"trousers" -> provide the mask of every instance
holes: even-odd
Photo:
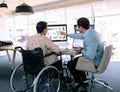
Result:
[[[75,69],[77,62],[79,57],[75,58],[75,59],[68,62],[67,67],[72,75],[74,79],[75,82],[80,83],[84,83],[82,82],[86,80],[86,75],[84,71],[79,71]]]

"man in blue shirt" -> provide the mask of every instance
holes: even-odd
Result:
[[[97,68],[101,60],[103,54],[104,48],[103,42],[102,42],[100,37],[98,33],[95,30],[91,29],[90,28],[90,23],[88,19],[83,17],[81,19],[80,17],[77,21],[78,31],[81,33],[79,34],[67,34],[63,32],[61,32],[61,35],[67,35],[67,36],[72,38],[79,39],[83,40],[83,47],[79,46],[78,48],[77,46],[77,51],[83,55],[83,56],[87,58],[84,59],[88,60],[92,60],[90,61],[94,62],[95,67]],[[85,72],[76,70],[75,68],[79,57],[77,58],[76,58],[73,60],[68,62],[67,66],[73,76],[75,82],[83,84],[83,81],[87,80],[86,79],[86,77]]]

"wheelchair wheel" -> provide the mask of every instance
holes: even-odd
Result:
[[[33,82],[34,78],[34,76],[27,74],[26,75],[23,67],[23,64],[20,65],[18,65],[13,71],[10,78],[10,85],[13,92],[26,92],[28,90],[32,90],[32,87],[31,86]]]
[[[44,68],[43,68],[40,72],[36,78],[34,82],[34,92],[58,92],[60,88],[60,74],[58,70],[53,66],[48,66]]]
[[[68,84],[63,82],[63,83],[60,84],[60,92],[69,92],[70,89]]]

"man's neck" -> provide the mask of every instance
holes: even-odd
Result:
[[[38,33],[38,34],[43,35],[45,35],[43,32],[42,33]]]
[[[89,29],[83,29],[83,33],[84,33]]]

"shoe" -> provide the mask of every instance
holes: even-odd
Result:
[[[83,83],[84,86],[88,87],[89,85],[89,83]]]
[[[67,92],[68,88],[69,88],[67,84],[63,82],[63,83],[60,84],[60,92]]]
[[[83,85],[81,85],[78,90],[78,92],[87,92],[87,88]]]
[[[68,77],[65,78],[65,79],[67,83],[72,83],[73,81],[73,79]]]
[[[72,88],[72,92],[77,92],[79,88],[79,84],[78,83],[74,83],[74,87]]]
[[[86,88],[85,84],[79,84],[77,82],[74,88],[72,88],[72,92],[87,92],[87,86]]]

